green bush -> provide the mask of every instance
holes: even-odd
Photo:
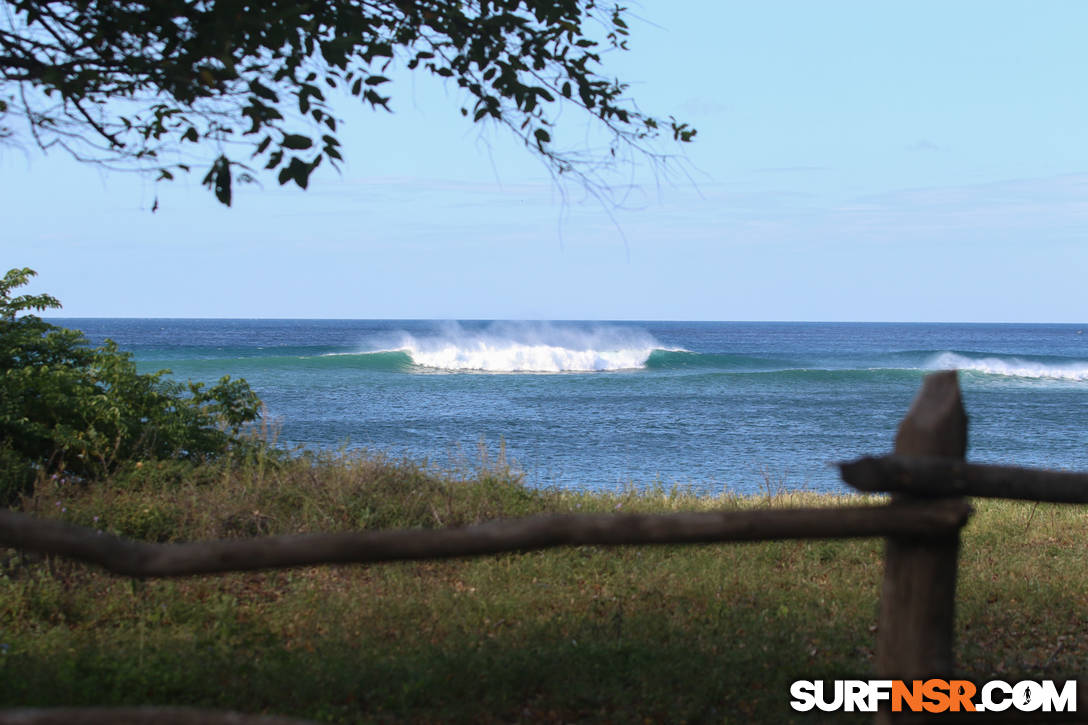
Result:
[[[241,429],[260,416],[260,401],[244,380],[231,380],[228,375],[211,387],[191,382],[184,384],[168,379],[168,369],[151,374],[138,373],[130,353],[120,351],[111,339],[94,349],[80,331],[55,326],[26,311],[59,308],[61,303],[49,295],[11,295],[37,273],[27,268],[9,270],[0,282],[0,502],[8,503],[28,489],[38,475],[57,471],[87,479],[107,475],[126,462],[175,458],[202,460],[218,456],[243,443]]]

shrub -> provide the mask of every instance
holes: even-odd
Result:
[[[205,459],[220,455],[243,443],[241,428],[259,417],[260,401],[244,380],[231,380],[228,375],[209,388],[200,383],[181,383],[168,379],[169,369],[150,374],[138,373],[131,354],[120,350],[111,339],[95,349],[80,331],[55,326],[28,312],[61,307],[59,301],[48,295],[11,295],[37,273],[26,268],[9,270],[0,282],[0,501],[8,503],[31,486],[35,478],[43,472],[62,471],[84,478],[103,477],[127,462],[172,458]]]

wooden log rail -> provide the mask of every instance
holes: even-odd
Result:
[[[604,514],[546,515],[492,522],[460,528],[425,530],[419,529],[284,536],[220,541],[167,544],[139,542],[60,522],[0,509],[0,545],[70,558],[93,564],[117,574],[134,577],[172,577],[299,566],[463,557],[564,546],[593,545],[681,544],[792,539],[830,539],[887,536],[937,537],[956,532],[965,524],[971,509],[964,501],[843,507],[662,514]]]
[[[892,492],[931,497],[968,496],[1065,503],[1088,503],[1088,474],[996,465],[974,464],[952,458],[936,457],[911,457],[892,455],[881,457],[866,457],[838,464],[843,480],[854,488],[864,492]]]
[[[315,721],[275,716],[246,714],[230,711],[221,711],[194,708],[137,706],[133,707],[26,708],[6,710],[0,710],[0,725],[316,725]]]

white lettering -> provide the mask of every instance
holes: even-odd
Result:
[[[790,694],[794,698],[790,703],[792,709],[801,712],[806,712],[812,709],[816,705],[815,696],[816,685],[811,681],[798,680],[792,683],[790,690]]]
[[[1018,682],[1014,685],[1012,695],[1013,704],[1018,710],[1030,712],[1039,709],[1042,705],[1042,688],[1038,683],[1028,680]]]
[[[816,681],[816,705],[821,711],[828,712],[832,712],[836,711],[842,707],[844,701],[843,680],[835,680],[833,683],[833,691],[834,695],[833,699],[829,701],[825,699],[824,686],[824,681]]]
[[[976,710],[985,711],[994,711],[998,712],[1006,710],[1012,705],[1011,695],[1013,691],[1013,687],[1006,682],[998,680],[994,680],[986,683],[981,690],[981,702],[979,706],[976,706]],[[994,691],[998,691],[1004,695],[999,698],[994,697]]]
[[[891,696],[892,680],[869,680],[870,686],[866,711],[875,713],[878,709],[880,701],[890,700]]]
[[[1043,694],[1045,699],[1044,710],[1049,711],[1054,710],[1060,712],[1076,712],[1077,706],[1076,702],[1077,684],[1076,680],[1066,680],[1060,694],[1053,680],[1046,680],[1042,682]]]
[[[845,680],[844,697],[845,710],[848,712],[859,711],[867,711],[866,706],[868,697],[866,693],[867,689],[866,682],[861,680]]]

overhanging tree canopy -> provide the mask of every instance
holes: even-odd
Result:
[[[38,145],[63,147],[79,159],[155,171],[162,180],[189,169],[189,163],[167,162],[166,149],[211,148],[205,181],[221,203],[230,205],[234,181],[252,181],[258,168],[305,189],[314,170],[325,161],[334,166],[341,161],[338,120],[328,101],[333,91],[345,91],[372,108],[389,110],[389,69],[398,64],[450,80],[465,92],[460,113],[475,122],[491,120],[510,130],[555,173],[585,176],[598,159],[557,149],[551,138],[559,107],[574,105],[610,133],[605,160],[624,150],[645,150],[644,143],[664,131],[680,142],[691,141],[696,131],[671,117],[666,122],[641,112],[625,95],[628,86],[601,73],[602,52],[626,49],[626,9],[587,0],[341,0],[337,2],[212,0],[2,0],[0,19],[0,116],[21,117]]]

